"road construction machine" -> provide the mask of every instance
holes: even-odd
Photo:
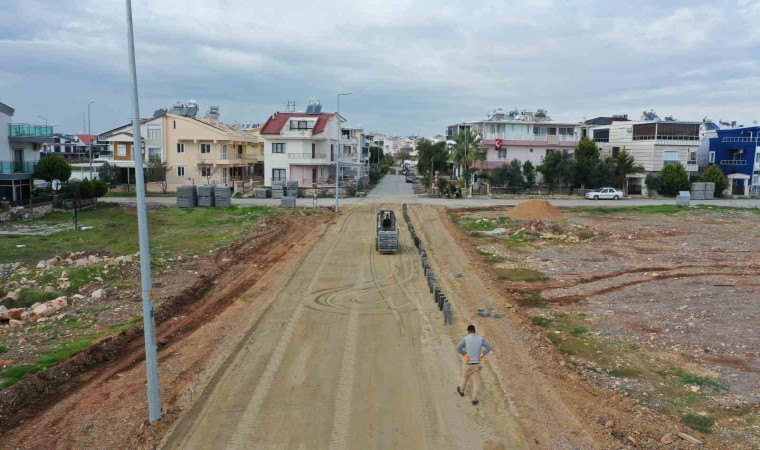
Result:
[[[376,241],[376,250],[381,253],[395,253],[398,251],[399,235],[399,231],[396,225],[396,220],[394,210],[379,210],[377,214]]]

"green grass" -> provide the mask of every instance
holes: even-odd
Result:
[[[539,271],[533,269],[521,268],[512,268],[510,269],[504,268],[495,270],[499,279],[520,282],[531,282],[544,281],[550,279],[546,275]]]
[[[1,371],[0,372],[0,378],[3,382],[0,382],[0,388],[6,388],[11,386],[21,380],[25,375],[37,372],[42,369],[34,365],[21,365],[7,368]]]
[[[589,329],[583,326],[574,326],[570,331],[570,333],[574,336],[579,336],[588,333]]]
[[[682,419],[684,424],[702,433],[708,434],[712,432],[712,428],[715,423],[715,418],[708,416],[703,416],[689,413],[689,414],[684,415]]]
[[[568,207],[560,208],[564,211],[576,213],[584,213],[594,215],[650,215],[661,214],[665,215],[684,214],[691,212],[702,211],[728,212],[732,211],[737,212],[751,212],[755,214],[760,214],[760,209],[756,208],[741,208],[716,205],[696,205],[687,207],[673,204],[668,204],[664,205],[624,206],[596,206]]]
[[[102,203],[97,209],[82,211],[79,215],[79,224],[83,226],[94,226],[91,230],[79,231],[68,229],[45,236],[4,236],[0,245],[0,263],[21,261],[29,264],[58,255],[66,255],[73,251],[81,251],[117,255],[132,254],[138,252],[136,211],[124,209],[121,205]],[[163,252],[173,255],[199,254],[227,245],[253,230],[261,219],[282,213],[281,209],[265,206],[197,209],[187,209],[164,207],[149,210],[148,214],[151,245],[155,255]],[[68,213],[53,213],[29,223],[35,225],[48,225],[69,224],[72,216]],[[16,245],[26,245],[22,250]]]
[[[540,293],[536,292],[532,292],[530,293],[526,293],[518,297],[518,301],[521,306],[530,307],[545,307],[546,305],[542,298]]]
[[[548,328],[552,322],[548,319],[540,316],[531,316],[530,318],[533,324],[544,328]]]
[[[18,300],[5,302],[4,305],[10,309],[24,307],[29,307],[36,303],[43,303],[63,295],[61,292],[54,291],[52,292],[47,292],[39,289],[25,288],[20,291]]]
[[[476,250],[482,257],[484,261],[489,264],[496,264],[501,263],[507,260],[507,258],[484,251],[480,250]]]
[[[79,336],[69,341],[56,343],[51,337],[52,346],[43,352],[38,360],[33,363],[19,366],[10,367],[0,371],[0,388],[6,388],[11,386],[21,380],[25,375],[35,373],[47,368],[54,366],[63,360],[78,352],[83,351],[92,346],[95,340],[113,334],[130,330],[143,319],[138,316],[125,323],[112,325],[106,330]]]
[[[504,217],[488,218],[464,217],[451,216],[452,220],[465,231],[489,231],[498,228],[506,228],[507,226],[514,225],[521,222]]]
[[[3,345],[0,345],[0,354],[6,353],[7,352],[7,348]]]

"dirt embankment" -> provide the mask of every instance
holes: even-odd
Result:
[[[265,219],[257,231],[210,256],[213,269],[198,276],[194,284],[161,303],[156,309],[156,320],[164,419],[158,427],[145,428],[144,347],[142,326],[109,337],[53,367],[25,378],[11,388],[0,391],[0,448],[25,448],[130,447],[153,446],[155,437],[172,422],[176,415],[175,402],[195,383],[220,342],[224,340],[231,323],[228,319],[219,325],[214,319],[221,315],[270,268],[284,258],[292,257],[290,249],[314,236],[321,225],[328,221],[332,215],[288,214]],[[172,283],[171,279],[157,279],[156,283]]]

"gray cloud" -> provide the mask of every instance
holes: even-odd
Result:
[[[752,94],[760,88],[758,51],[760,47],[760,1],[742,0],[720,3],[693,0],[620,2],[589,0],[571,1],[487,0],[479,2],[428,0],[373,0],[354,2],[292,0],[261,5],[245,0],[208,0],[203,2],[134,0],[134,15],[142,114],[182,99],[196,99],[204,106],[219,104],[223,120],[260,121],[292,99],[303,106],[311,95],[320,98],[327,109],[335,108],[335,92],[350,91],[355,95],[342,101],[342,110],[352,123],[394,134],[438,134],[447,123],[481,117],[493,107],[547,108],[555,119],[578,121],[586,117],[618,113],[636,114],[647,108],[683,119],[734,119],[746,124],[760,118],[760,109]],[[0,71],[0,100],[17,108],[16,121],[36,121],[35,113],[44,115],[62,131],[81,131],[82,113],[90,99],[95,99],[92,128],[103,131],[126,121],[130,114],[125,34],[124,3],[120,0],[28,0],[0,6],[0,60],[8,62]]]

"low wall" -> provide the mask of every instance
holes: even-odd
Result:
[[[15,207],[5,210],[0,211],[0,222],[4,222],[14,220],[18,220],[35,219],[40,218],[52,212],[53,210],[53,203],[45,203],[37,205],[20,207]]]

